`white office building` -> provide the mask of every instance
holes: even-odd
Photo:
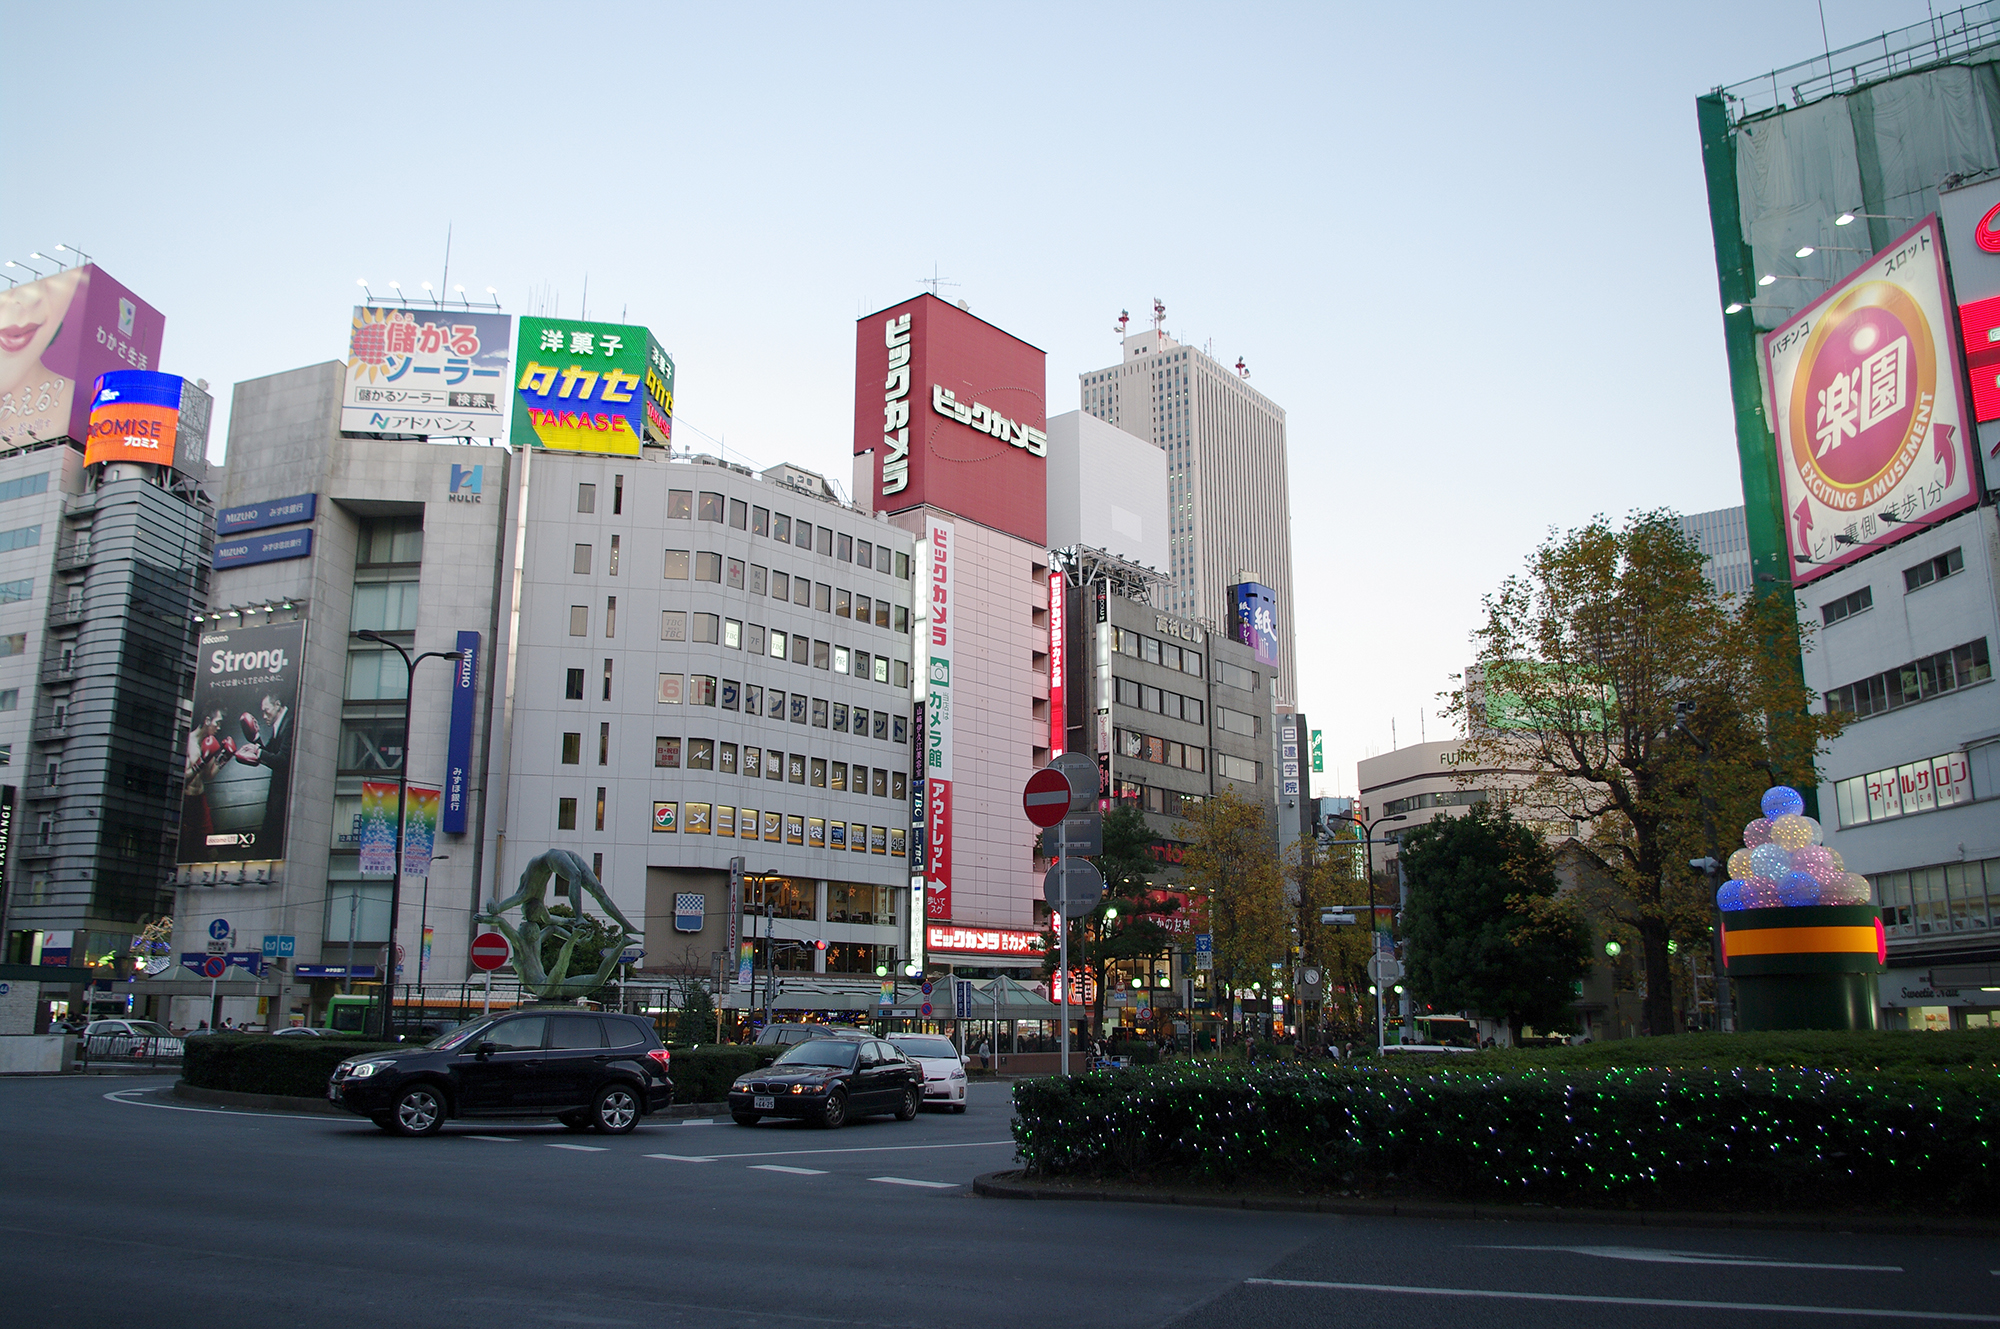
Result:
[[[1744,506],[1681,516],[1678,521],[1681,530],[1695,541],[1704,558],[1703,577],[1718,595],[1729,597],[1746,595],[1754,588]]]

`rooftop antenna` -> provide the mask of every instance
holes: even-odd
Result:
[[[1156,296],[1153,302],[1153,325],[1156,338],[1161,332],[1166,308],[1161,300]]]
[[[443,269],[438,289],[440,296],[440,307],[442,304],[442,293],[450,290],[449,275],[449,265],[452,234],[452,223],[448,220],[447,235],[447,240],[445,248]]]
[[[1129,310],[1121,309],[1115,330],[1122,340],[1127,334],[1130,320]]]
[[[587,304],[588,286],[588,275],[587,272],[584,281],[579,319],[583,321],[588,321],[588,308]]]
[[[941,278],[938,274],[937,266],[934,262],[934,268],[932,277],[918,279],[918,285],[926,285],[930,287],[930,293],[937,297],[940,293],[939,288],[943,286],[958,287],[958,283]]]
[[[1251,375],[1243,357],[1239,356],[1239,359],[1234,366],[1240,377],[1247,379]]]

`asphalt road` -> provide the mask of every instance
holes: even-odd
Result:
[[[143,1326],[716,1326],[728,1329],[856,1324],[929,1326],[1406,1326],[1749,1326],[2000,1323],[2000,1243],[1962,1239],[1383,1220],[1152,1206],[986,1200],[971,1195],[970,1178],[1011,1162],[1006,1087],[977,1084],[968,1114],[864,1121],[830,1133],[791,1124],[647,1124],[627,1138],[578,1135],[544,1124],[452,1124],[434,1139],[391,1139],[360,1120],[200,1109],[159,1094],[166,1080],[0,1079],[0,1327]]]

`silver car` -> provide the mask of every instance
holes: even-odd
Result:
[[[926,1106],[944,1107],[958,1114],[966,1111],[967,1076],[964,1060],[951,1040],[939,1035],[899,1033],[887,1035],[887,1040],[908,1058],[918,1064],[924,1074],[924,1101]]]
[[[126,1019],[106,1019],[89,1022],[82,1036],[86,1056],[92,1058],[178,1058],[184,1055],[184,1042],[166,1027],[153,1021]]]

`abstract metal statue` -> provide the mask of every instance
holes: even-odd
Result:
[[[491,902],[476,918],[501,930],[513,946],[514,964],[524,986],[543,999],[580,998],[604,986],[616,970],[626,947],[642,934],[625,918],[584,860],[570,851],[552,849],[535,858],[522,873],[518,892],[504,900]],[[570,976],[569,969],[574,955],[584,894],[594,898],[618,925],[593,974]],[[569,898],[577,903],[576,916],[567,920],[551,914],[544,896],[552,877],[570,883]],[[552,935],[563,943],[551,971],[542,966],[542,943]],[[504,912],[517,906],[522,910],[518,928],[504,917]]]

